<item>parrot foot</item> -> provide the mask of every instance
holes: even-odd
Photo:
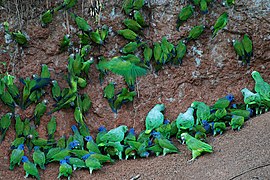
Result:
[[[191,159],[187,161],[187,164],[191,164],[197,159]]]

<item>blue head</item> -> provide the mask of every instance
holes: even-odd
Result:
[[[78,130],[79,129],[75,126],[77,125],[72,125],[71,128],[73,132],[77,132]]]
[[[202,120],[202,124],[204,128],[207,132],[209,132],[211,128],[210,125],[207,120]]]
[[[153,144],[153,143],[150,139],[148,142],[148,146],[152,146]]]
[[[129,133],[133,135],[135,135],[135,129],[134,128],[130,128]]]
[[[211,109],[210,112],[212,114],[216,112],[216,110],[215,109]]]
[[[20,144],[18,147],[19,150],[24,150],[24,144]]]
[[[70,162],[70,156],[67,156],[63,159],[68,163]]]
[[[170,122],[170,120],[166,119],[165,119],[163,123],[165,124],[169,124]]]
[[[226,99],[230,101],[230,102],[234,100],[234,96],[231,94],[229,94],[225,96]]]
[[[93,140],[92,136],[86,136],[85,139],[87,142],[93,141]]]
[[[37,151],[35,150],[39,150],[39,146],[34,146],[34,150]]]
[[[253,110],[250,108],[247,109],[250,113],[249,117],[253,116]]]
[[[29,161],[29,160],[26,156],[22,156],[22,161],[21,159],[22,163],[24,163]]]
[[[83,156],[82,157],[83,160],[89,159],[88,158],[92,155],[90,154],[90,153]]]
[[[103,132],[107,131],[105,127],[106,126],[100,126],[98,129],[99,132]]]
[[[149,157],[150,154],[148,154],[150,153],[146,151],[140,154],[141,157],[147,157],[145,158]]]
[[[161,134],[158,132],[152,132],[151,135],[158,139],[161,138]]]
[[[79,142],[80,141],[75,140],[69,143],[70,150],[71,149],[75,148],[75,147],[80,145]]]
[[[60,160],[60,165],[65,164],[68,162],[64,159],[62,160]]]
[[[235,104],[232,104],[232,108],[237,109],[237,104],[233,103]]]

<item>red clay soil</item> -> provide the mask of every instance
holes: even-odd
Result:
[[[130,179],[136,177],[140,177],[137,179],[160,179],[195,180],[200,179],[217,180],[215,179],[226,180],[232,179],[239,180],[270,180],[270,143],[269,139],[270,135],[270,113],[267,113],[250,120],[246,122],[243,128],[239,131],[228,130],[224,135],[219,135],[215,137],[211,137],[207,140],[214,148],[214,152],[200,157],[192,163],[187,162],[191,157],[191,153],[185,146],[175,142],[180,150],[182,154],[172,154],[164,156],[154,157],[143,159],[119,161],[113,164],[104,165],[103,169],[96,171],[91,175],[90,175],[88,170],[78,170],[73,173],[72,179]],[[0,160],[1,164],[0,169],[0,179],[23,179],[24,173],[22,167],[17,168],[13,171],[9,171],[9,159],[0,152]],[[40,171],[41,179],[57,179],[59,164],[51,164],[47,166],[45,171]]]

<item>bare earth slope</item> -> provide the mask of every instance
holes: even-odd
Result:
[[[267,113],[246,122],[244,127],[240,132],[229,130],[223,135],[209,138],[209,142],[214,148],[214,153],[204,155],[191,164],[186,162],[191,158],[191,153],[186,149],[185,145],[179,145],[182,155],[174,154],[163,157],[154,157],[146,159],[131,160],[125,161],[125,160],[117,162],[113,165],[105,165],[101,170],[97,171],[90,177],[88,170],[80,170],[73,173],[72,179],[117,179],[129,179],[139,175],[141,179],[201,179],[226,180],[234,178],[237,179],[258,179],[263,180],[270,179],[270,143],[269,139],[270,133],[270,113]],[[2,165],[0,167],[0,179],[23,179],[23,172],[22,167],[12,172],[8,170],[8,160],[0,156],[0,161]],[[58,164],[51,164],[46,169],[45,174],[41,171],[41,179],[56,179],[58,172]]]

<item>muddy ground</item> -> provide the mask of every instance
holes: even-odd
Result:
[[[145,117],[149,110],[157,103],[164,103],[166,107],[165,115],[167,119],[174,120],[180,112],[184,112],[194,100],[203,101],[211,106],[217,99],[229,93],[235,94],[235,102],[242,102],[241,89],[246,88],[253,89],[254,83],[250,73],[254,70],[259,71],[267,82],[270,82],[270,3],[266,0],[237,1],[233,8],[227,8],[216,2],[209,7],[209,14],[204,16],[198,13],[180,28],[180,32],[176,31],[175,24],[179,10],[188,2],[170,1],[156,1],[152,0],[149,7],[145,7],[143,11],[149,23],[149,28],[144,29],[144,40],[153,41],[160,41],[165,34],[170,42],[176,43],[187,35],[190,29],[195,25],[206,24],[205,32],[198,40],[187,43],[188,52],[181,66],[167,65],[157,73],[150,71],[147,76],[142,77],[137,80],[138,97],[133,102],[123,106],[116,117],[109,107],[107,100],[103,98],[102,89],[111,81],[116,82],[118,90],[126,85],[121,77],[111,74],[107,76],[104,83],[100,85],[96,68],[92,66],[90,74],[91,79],[87,87],[80,91],[89,94],[94,105],[85,117],[90,130],[94,135],[99,125],[104,125],[109,129],[122,124],[132,127],[138,132],[144,128]],[[226,135],[208,139],[210,143],[215,147],[215,153],[203,157],[190,166],[186,165],[186,161],[190,158],[190,154],[183,145],[179,147],[183,155],[171,155],[162,157],[123,162],[119,162],[112,166],[105,166],[102,170],[95,173],[94,177],[98,179],[127,179],[140,173],[142,179],[196,179],[204,175],[212,179],[222,178],[226,179],[245,170],[243,164],[248,164],[247,168],[253,167],[251,161],[261,162],[255,165],[266,162],[257,158],[255,147],[266,147],[260,139],[265,139],[267,135],[267,122],[267,115],[264,121],[256,120],[249,121],[247,126],[241,132],[230,132]],[[11,0],[0,9],[0,22],[9,21],[11,29],[23,29],[30,37],[29,47],[5,54],[1,45],[0,61],[8,63],[7,69],[1,66],[1,73],[8,72],[17,77],[17,84],[19,77],[29,77],[40,72],[41,64],[47,64],[51,71],[52,79],[56,79],[62,87],[68,87],[64,77],[66,73],[66,69],[68,53],[59,53],[59,42],[67,32],[65,15],[60,12],[48,28],[42,28],[38,20],[39,14],[43,12],[49,7],[54,6],[56,2],[48,0],[48,4],[42,1],[30,1],[27,6],[22,0],[19,7]],[[113,31],[110,35],[104,47],[92,49],[91,54],[96,60],[98,56],[103,55],[108,58],[119,55],[118,51],[127,41],[116,35],[116,31],[124,28],[122,21],[127,17],[121,10],[122,1],[103,1],[104,9],[102,10],[99,23],[95,23],[95,19],[89,16],[90,1],[79,1],[74,11],[88,20],[92,27],[96,27],[105,24],[111,27]],[[232,39],[240,39],[244,33],[249,34],[253,41],[254,53],[249,67],[241,65],[237,58],[232,45]],[[0,162],[5,162],[2,168],[5,172],[0,174],[0,178],[12,177],[16,178],[23,177],[23,172],[21,168],[13,172],[7,171],[9,153],[7,149],[14,138],[14,133],[11,128],[0,148]],[[73,110],[62,110],[53,114],[57,119],[57,127],[56,138],[65,134],[69,134],[71,125],[75,124],[73,117]],[[219,15],[226,10],[229,14],[229,22],[226,29],[220,32],[215,39],[211,39],[211,27]],[[41,125],[38,129],[40,136],[46,138],[46,124],[52,116],[42,116]],[[58,171],[55,165],[49,165],[44,176],[48,179],[55,179]],[[32,117],[34,105],[25,111],[16,111],[24,117]],[[53,100],[48,86],[45,98],[49,101],[48,111],[52,108]],[[88,178],[87,171],[77,171],[74,176],[75,180],[83,177]],[[237,164],[232,157],[244,157],[247,148],[250,159],[240,158],[241,163]],[[247,146],[244,152],[239,151],[238,146],[240,142]],[[69,18],[71,32],[74,36],[74,22]],[[0,103],[1,115],[9,111]],[[1,31],[0,42],[4,46],[3,34]],[[224,170],[220,172],[218,168],[211,169],[214,165]]]

